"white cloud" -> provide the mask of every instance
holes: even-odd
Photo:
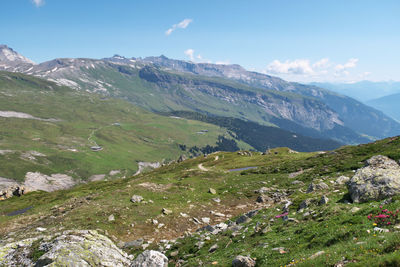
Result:
[[[191,19],[185,19],[177,24],[175,24],[164,33],[168,36],[174,31],[179,28],[184,29],[188,27],[189,25],[193,20]],[[37,1],[41,1],[39,0],[34,0]]]
[[[45,1],[44,3],[44,0],[32,0],[33,4],[37,5],[36,6],[36,7],[40,7],[40,6],[44,5]]]
[[[188,56],[192,62],[194,59],[194,50],[192,49],[188,49],[184,51],[184,54]]]
[[[322,59],[316,62],[311,66],[314,68],[321,69],[325,69],[331,66],[330,62],[328,58],[322,58]]]
[[[356,65],[359,60],[360,59],[355,58],[351,58],[344,64],[340,64],[336,65],[335,69],[338,71],[341,71],[347,69],[356,67]]]
[[[275,74],[294,74],[309,75],[314,73],[314,72],[310,64],[310,61],[305,59],[298,59],[291,61],[287,60],[284,62],[280,62],[279,60],[275,60],[267,66],[266,72],[268,73]]]

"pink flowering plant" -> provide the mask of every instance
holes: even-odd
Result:
[[[399,210],[393,211],[391,211],[387,209],[383,209],[383,206],[380,206],[380,211],[376,212],[378,213],[374,215],[370,213],[367,217],[369,220],[374,222],[374,225],[376,225],[380,227],[386,226],[386,227],[395,225],[395,224],[399,223]]]

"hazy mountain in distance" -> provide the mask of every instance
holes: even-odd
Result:
[[[382,111],[396,120],[400,122],[400,93],[396,93],[398,94],[394,94],[375,99],[368,101],[367,100],[367,104],[373,107]]]
[[[383,82],[362,81],[354,83],[310,83],[313,85],[333,91],[356,99],[365,103],[368,103],[368,101],[386,96],[397,93],[400,93],[400,82],[391,81]]]

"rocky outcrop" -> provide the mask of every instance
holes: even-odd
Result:
[[[161,253],[156,251],[145,251],[134,260],[132,255],[129,255],[120,249],[107,237],[98,233],[97,231],[89,230],[76,230],[72,231],[67,231],[51,236],[43,236],[31,238],[16,242],[8,243],[4,245],[0,245],[0,266],[109,266],[116,267],[120,266],[147,267],[162,267],[167,266],[168,258]]]
[[[385,156],[379,155],[368,159],[365,167],[358,169],[356,173],[348,183],[349,194],[354,202],[365,202],[371,200],[380,200],[400,193],[400,166],[393,160]]]
[[[13,180],[0,177],[0,200],[4,200],[14,196],[21,196],[29,191],[28,190],[25,186],[24,186],[17,183]]]
[[[148,250],[141,253],[143,254],[138,255],[136,259],[132,262],[131,267],[167,267],[168,265],[168,258],[163,254],[157,251],[152,250]]]
[[[24,185],[31,189],[33,191],[40,190],[48,192],[59,190],[68,189],[74,186],[76,182],[72,177],[64,174],[53,174],[49,176],[38,172],[28,172],[26,175]]]

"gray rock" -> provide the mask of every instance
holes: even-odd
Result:
[[[139,195],[133,195],[130,200],[131,202],[136,203],[141,203],[139,202],[143,201],[143,197]]]
[[[341,176],[337,178],[335,182],[338,184],[342,185],[343,184],[347,183],[350,179],[349,177],[345,176]]]
[[[136,240],[135,240],[127,242],[124,243],[123,248],[140,248],[143,244],[144,240],[142,239],[138,239]]]
[[[256,261],[249,257],[238,255],[232,262],[232,266],[235,267],[254,267],[256,265]]]
[[[217,193],[215,189],[211,188],[210,187],[208,192],[214,195]]]
[[[166,215],[172,214],[172,210],[171,210],[164,208],[163,207],[162,212],[165,216]]]
[[[177,162],[179,163],[184,161],[187,160],[187,156],[186,155],[182,155],[178,158]]]
[[[329,186],[323,182],[321,182],[317,184],[311,183],[308,188],[306,192],[306,193],[310,193],[318,190],[324,190],[329,189]]]
[[[115,218],[113,214],[111,214],[108,218],[109,223],[110,222],[115,221]]]
[[[30,255],[31,251],[31,246],[40,238],[31,238],[14,243],[10,243],[0,246],[0,265],[9,266],[90,266],[114,266],[118,267],[129,266],[131,263],[131,257],[117,247],[107,236],[100,235],[97,231],[89,230],[74,231],[66,231],[53,236],[48,236],[41,241],[38,247],[44,254],[37,260],[33,260]]]
[[[240,216],[236,221],[236,224],[240,224],[251,221],[251,220],[248,216],[244,215]]]
[[[261,195],[257,197],[256,202],[261,203],[267,203],[272,201],[272,199],[265,195]]]
[[[368,160],[366,166],[357,170],[356,174],[351,179],[348,183],[349,192],[353,202],[364,202],[372,200],[379,200],[387,198],[394,195],[400,194],[400,166],[394,161],[385,156],[380,155],[372,157]]]
[[[324,195],[323,195],[320,200],[319,203],[319,205],[324,205],[328,203],[329,199]]]
[[[218,245],[216,244],[213,245],[213,247],[212,245],[208,251],[210,253],[211,253],[217,250],[218,249]]]
[[[137,257],[132,263],[129,267],[167,267],[168,265],[168,258],[163,254],[157,251],[151,250],[147,250],[145,251],[139,255]]]
[[[310,205],[312,201],[311,199],[307,199],[302,202],[301,203],[299,206],[299,210],[305,209],[310,206]]]

